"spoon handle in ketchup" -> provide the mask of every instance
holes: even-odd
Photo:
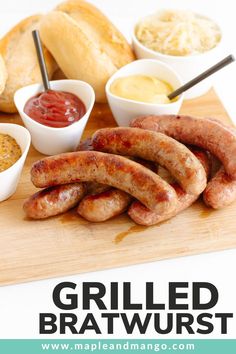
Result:
[[[33,30],[32,33],[33,38],[37,54],[39,64],[42,78],[45,91],[50,90],[50,84],[48,76],[48,74],[45,61],[40,38],[38,30]]]

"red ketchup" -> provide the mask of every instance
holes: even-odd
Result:
[[[61,128],[66,127],[76,122],[82,118],[86,112],[85,104],[75,95],[71,93],[67,92],[48,90],[30,98],[26,103],[24,108],[24,112],[31,118],[41,124],[51,127]]]

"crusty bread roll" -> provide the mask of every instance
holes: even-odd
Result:
[[[0,111],[12,113],[17,111],[13,100],[14,94],[16,90],[24,86],[42,81],[33,40],[32,37],[32,30],[37,29],[42,15],[35,15],[25,19],[19,23],[0,40],[0,53],[4,59],[8,74],[5,89],[0,97]],[[49,77],[51,77],[57,66],[54,60],[48,51],[49,50],[44,49],[44,53],[46,61]]]
[[[42,19],[40,26],[40,32],[42,40],[46,46],[50,51],[67,78],[83,80],[91,84],[95,91],[97,103],[106,101],[105,90],[105,85],[110,76],[119,68],[135,59],[131,48],[126,40],[123,36],[107,18],[94,6],[82,0],[69,0],[59,5],[56,10],[49,13]]]
[[[0,96],[3,91],[4,90],[7,78],[7,72],[5,64],[3,59],[0,53]]]

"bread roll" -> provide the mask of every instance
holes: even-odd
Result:
[[[40,32],[42,40],[46,46],[50,51],[67,78],[83,80],[91,84],[95,91],[97,103],[106,101],[105,90],[105,85],[110,76],[119,68],[135,59],[130,46],[123,36],[106,17],[94,6],[82,0],[70,0],[61,4],[53,11],[45,16],[42,20],[40,26]]]
[[[32,30],[37,29],[42,15],[35,15],[25,19],[19,23],[0,40],[0,53],[4,59],[8,74],[5,88],[0,98],[0,111],[12,113],[17,111],[13,100],[14,94],[16,90],[24,86],[42,81],[33,40],[32,37]],[[48,51],[49,50],[44,49],[44,53],[49,75],[50,78],[57,66],[54,60]]]
[[[7,81],[7,72],[4,61],[1,55],[0,56],[0,96],[3,91],[5,87],[6,79]]]

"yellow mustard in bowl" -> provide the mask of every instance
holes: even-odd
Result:
[[[127,99],[146,103],[159,104],[167,104],[172,101],[167,97],[173,90],[170,84],[166,82],[161,80],[154,76],[142,75],[129,75],[131,76],[121,77],[114,80],[110,87],[110,92],[114,95]]]

